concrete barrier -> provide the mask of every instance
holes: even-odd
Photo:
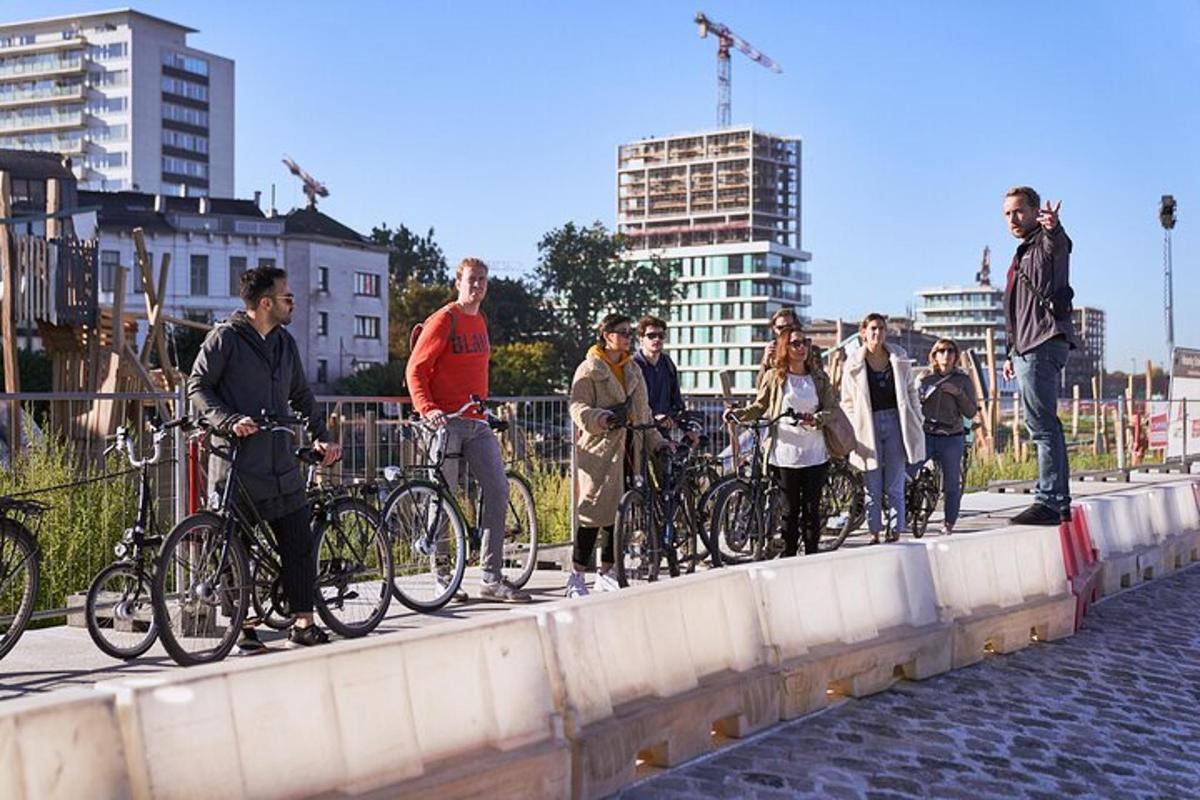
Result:
[[[119,800],[133,797],[123,741],[112,697],[84,690],[67,690],[44,697],[7,701],[0,708],[0,798],[7,800],[75,800],[82,798],[109,798]]]
[[[1197,492],[1200,488],[1200,481],[1190,479],[1166,484],[1161,487],[1165,496],[1167,508],[1162,515],[1171,526],[1167,532],[1165,544],[1167,563],[1170,569],[1179,569],[1200,559],[1200,504],[1197,500]]]
[[[747,567],[758,596],[767,640],[776,652],[781,668],[781,716],[788,720],[825,706],[835,695],[864,696],[887,689],[900,677],[923,679],[951,669],[951,628],[940,620],[926,553],[920,546],[903,545],[848,550],[811,557],[771,561]]]
[[[1073,634],[1076,602],[1067,577],[1058,527],[1013,526],[992,531],[921,541],[928,555],[938,603],[943,618],[953,620],[953,668],[957,668],[981,661],[987,652],[1008,653],[1026,647],[1032,639],[1053,640]]]
[[[1075,504],[1075,514],[1085,519],[1089,533],[1103,565],[1101,587],[1105,595],[1139,584],[1144,580],[1144,571],[1139,565],[1140,558],[1146,551],[1157,547],[1148,525],[1138,520],[1136,500],[1129,492],[1083,499]]]
[[[762,633],[752,587],[744,570],[728,569],[693,575],[528,610],[541,624],[548,651],[552,654],[566,734],[572,745],[572,797],[591,798],[609,795],[651,768],[675,766],[716,746],[722,737],[740,737],[779,721],[777,675]]]
[[[569,753],[555,708],[538,626],[534,619],[505,615],[477,621],[445,624],[393,636],[349,642],[310,651],[196,668],[151,680],[114,681],[100,686],[116,695],[129,750],[136,755],[131,768],[135,795],[150,798],[293,798],[340,792],[380,791],[387,796],[444,798],[486,795],[511,798],[563,797],[569,788]]]

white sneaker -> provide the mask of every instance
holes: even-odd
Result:
[[[572,571],[567,579],[565,596],[570,599],[581,597],[585,596],[589,594],[585,581],[584,574]]]
[[[440,592],[445,592],[450,588],[451,579],[449,575],[436,575],[435,580]],[[453,592],[452,600],[456,602],[463,603],[468,601],[468,596],[465,590],[461,589],[461,585]]]
[[[621,588],[617,580],[612,576],[611,571],[607,572],[598,572],[593,584],[593,592],[608,592],[617,591]]]

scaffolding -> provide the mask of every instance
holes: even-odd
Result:
[[[775,136],[743,128],[644,140],[618,147],[618,229],[634,248],[656,248],[758,241],[799,248],[800,142],[795,139]]]

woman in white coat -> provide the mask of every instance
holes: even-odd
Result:
[[[878,542],[882,524],[882,497],[886,494],[890,511],[894,515],[893,540],[906,529],[905,490],[906,463],[922,462],[925,457],[923,419],[917,385],[913,379],[911,362],[902,347],[886,344],[887,332],[886,317],[872,312],[859,325],[863,346],[844,362],[841,386],[841,404],[855,430],[857,444],[849,457],[850,463],[864,472],[867,521],[874,542]]]

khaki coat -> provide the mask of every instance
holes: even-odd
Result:
[[[880,467],[873,419],[864,347],[847,356],[843,366],[841,389],[841,405],[854,429],[857,441],[855,448],[849,455],[849,463],[864,472]],[[922,413],[917,384],[913,377],[912,362],[903,348],[888,342],[885,346],[889,353],[895,385],[898,413],[908,463],[916,463],[925,461],[925,448]]]
[[[625,385],[622,386],[602,356],[589,352],[574,374],[570,394],[569,413],[577,429],[576,449],[577,463],[577,508],[579,525],[604,528],[614,524],[620,499],[625,489],[625,453],[628,431],[623,428],[608,431],[602,424],[606,410],[629,399],[628,422],[643,425],[651,420],[647,391],[641,369],[631,358],[624,366]],[[656,430],[647,430],[643,436],[653,451],[660,449],[664,440]],[[642,433],[638,432],[629,437],[634,442],[633,463],[640,465]]]

